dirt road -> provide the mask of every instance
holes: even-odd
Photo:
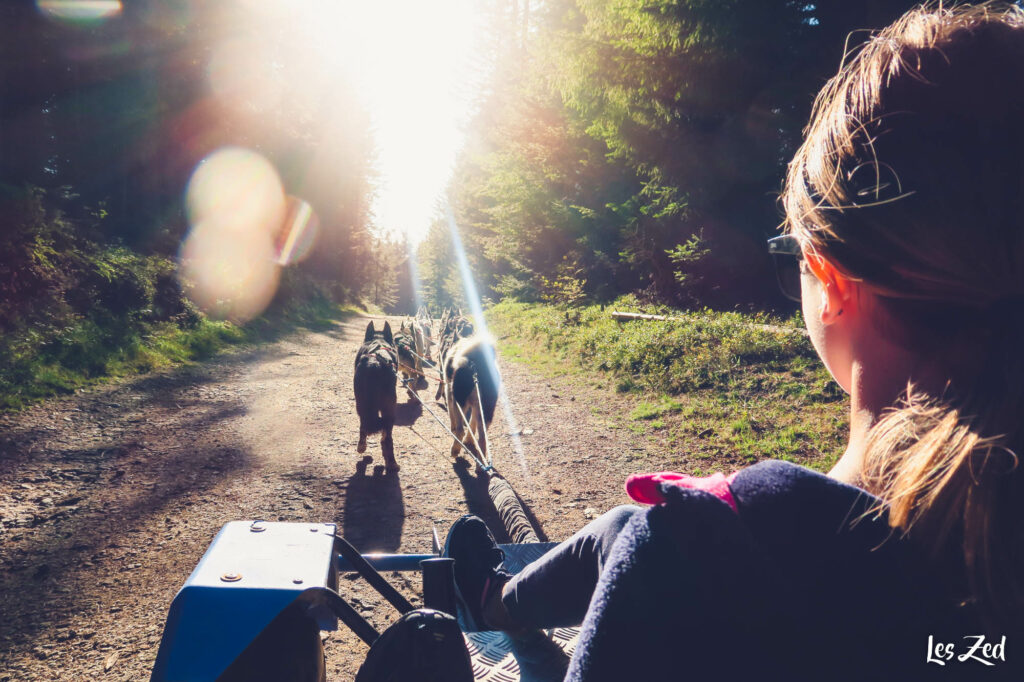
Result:
[[[352,392],[352,363],[367,322],[354,317],[324,332],[304,331],[268,346],[223,356],[203,365],[147,376],[44,404],[0,420],[0,680],[147,680],[155,658],[168,606],[223,522],[245,519],[334,522],[360,551],[428,552],[433,523],[443,537],[452,521],[468,511],[492,518],[484,480],[465,462],[453,463],[447,454],[450,442],[438,425],[400,390],[395,449],[402,471],[384,476],[378,441],[371,438],[366,460],[355,453],[358,431]],[[655,452],[637,465],[645,446],[606,426],[609,415],[626,408],[622,399],[566,381],[534,377],[523,366],[505,362],[500,365],[521,443],[521,458],[500,409],[490,432],[496,465],[526,501],[548,537],[561,540],[599,512],[626,501],[621,482],[629,471],[685,465]],[[344,629],[327,638],[328,680],[350,680],[367,648]],[[343,580],[342,593],[381,628],[395,616],[361,581]],[[419,591],[419,576],[393,574],[392,581],[411,597]],[[439,416],[445,414],[432,400],[433,386],[418,393]]]

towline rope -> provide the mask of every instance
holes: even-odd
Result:
[[[422,361],[428,363],[436,368],[434,361],[419,354],[414,350],[410,350],[409,352],[416,357]]]
[[[483,436],[483,442],[489,443],[487,431],[486,417],[483,412],[482,397],[480,392],[477,373],[474,371],[473,376],[477,405],[477,410],[480,420],[480,426]],[[490,446],[488,449],[488,464],[493,466],[493,457]],[[467,431],[469,428],[469,424],[467,421]]]
[[[442,420],[430,409],[413,390],[412,394],[423,407],[441,426],[454,440],[458,442],[476,464],[485,472],[489,474],[494,470],[492,466],[483,462],[473,454],[473,451],[446,426]],[[408,389],[408,380],[403,378],[399,381]]]
[[[442,379],[431,377],[420,371],[414,368],[402,368],[400,365],[400,371],[405,372],[411,372],[420,376],[426,379],[434,381],[438,383],[442,383]]]

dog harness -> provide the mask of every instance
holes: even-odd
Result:
[[[390,366],[393,370],[397,371],[398,365],[397,352],[394,346],[381,339],[374,339],[366,344],[366,351],[364,357],[374,356],[378,361]]]

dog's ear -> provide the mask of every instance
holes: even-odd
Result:
[[[368,323],[364,337],[364,343],[369,341],[373,339],[374,333],[374,325],[372,320]]]
[[[389,343],[393,343],[394,341],[391,329],[389,323],[385,321],[383,331],[384,337]]]

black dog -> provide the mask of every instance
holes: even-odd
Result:
[[[451,430],[455,437],[451,450],[452,458],[458,457],[462,447],[460,439],[471,452],[482,460],[486,460],[488,447],[486,431],[492,421],[498,397],[500,381],[495,360],[496,355],[494,344],[479,335],[460,339],[448,351],[443,370],[445,381],[445,395],[449,413]]]
[[[397,403],[396,386],[398,367],[398,358],[390,326],[386,321],[382,331],[375,331],[372,320],[367,326],[364,342],[357,353],[355,362],[354,385],[356,408],[360,421],[360,431],[357,452],[362,453],[366,451],[366,435],[378,432],[382,432],[381,447],[387,471],[398,471],[399,467],[394,457],[392,431],[395,420]]]

